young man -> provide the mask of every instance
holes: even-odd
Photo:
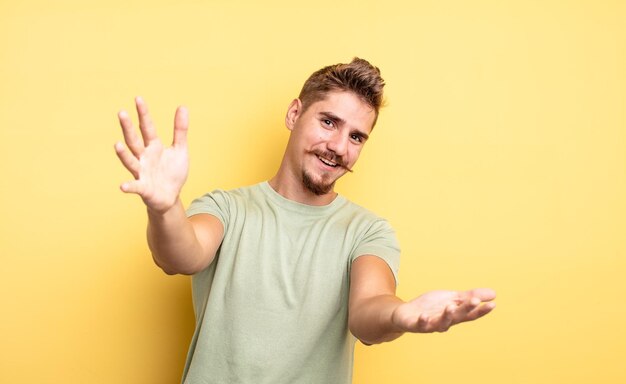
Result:
[[[137,97],[136,103],[143,143],[134,130],[128,114],[121,110],[119,117],[126,144],[117,143],[115,148],[119,158],[135,179],[121,185],[122,192],[139,194],[149,210],[148,241],[155,263],[167,273],[193,275],[193,300],[196,317],[196,325],[182,381],[188,383],[351,383],[354,340],[358,339],[368,345],[392,340],[407,332],[443,332],[454,324],[479,318],[494,309],[495,293],[489,289],[429,292],[405,303],[395,295],[399,250],[394,232],[387,222],[334,192],[334,183],[353,167],[375,124],[382,101],[383,80],[378,69],[363,59],[355,58],[351,63],[328,66],[314,73],[306,82],[299,96],[288,107],[285,122],[291,133],[280,168],[270,181],[230,191],[215,191],[195,200],[186,212],[179,198],[188,170],[186,139],[188,121],[186,108],[179,107],[175,117],[173,146],[165,148],[158,139],[143,100]]]

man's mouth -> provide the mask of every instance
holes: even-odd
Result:
[[[334,161],[329,159],[329,158],[322,155],[316,153],[317,158],[324,164],[330,167],[335,168],[339,167],[343,168],[349,172],[353,172],[352,169],[351,169],[340,160],[341,161]]]
[[[318,159],[323,163],[328,166],[335,168],[335,167],[339,166],[339,164],[333,161],[327,159],[319,155],[317,155]]]

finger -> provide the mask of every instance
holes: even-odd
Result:
[[[153,140],[157,137],[152,121],[148,112],[147,105],[141,97],[136,97],[135,100],[137,112],[138,113],[140,129],[142,133],[144,144],[146,146]]]
[[[496,306],[496,302],[489,302],[478,307],[471,312],[467,314],[465,322],[466,321],[470,321],[475,320],[484,316],[491,312]]]
[[[136,180],[125,182],[120,186],[121,190],[126,193],[132,193],[137,194],[141,196],[143,192],[143,184]]]
[[[451,304],[446,307],[441,317],[437,328],[438,332],[446,332],[450,327],[453,323],[454,319],[454,314],[457,308],[457,306],[453,304]]]
[[[117,142],[114,147],[117,155],[126,169],[130,171],[133,176],[137,179],[139,175],[140,164],[137,158],[127,151],[123,144],[119,142]]]
[[[123,110],[118,113],[118,117],[122,130],[125,142],[128,147],[135,156],[138,157],[143,153],[144,147],[138,137],[133,127],[131,119],[126,111]]]
[[[481,304],[481,300],[477,297],[466,297],[466,298],[457,303],[458,304],[457,313],[457,317],[464,317],[473,310]]]
[[[496,297],[496,293],[493,289],[487,288],[477,288],[464,292],[468,294],[472,297],[476,297],[480,299],[482,301],[490,301],[495,299]]]
[[[187,144],[188,118],[188,111],[186,107],[181,106],[178,107],[175,115],[174,128],[173,142],[172,146],[184,148],[188,145]]]
[[[417,332],[422,332],[426,333],[427,332],[432,332],[428,330],[428,316],[424,314],[421,314],[418,318],[416,325]]]

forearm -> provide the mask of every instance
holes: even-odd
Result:
[[[178,199],[173,207],[163,213],[158,213],[148,208],[148,222],[147,237],[149,246],[155,263],[168,274],[193,274],[198,270],[198,266],[201,262],[203,253],[202,248],[197,238],[191,222],[187,219],[182,202]]]
[[[396,296],[391,294],[375,296],[364,300],[357,306],[350,308],[349,321],[349,326],[351,333],[365,344],[376,344],[393,340],[401,336],[404,332],[398,329],[393,323],[393,314],[397,307],[404,302]]]

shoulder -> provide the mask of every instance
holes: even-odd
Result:
[[[209,199],[227,201],[246,199],[258,197],[260,195],[262,195],[262,186],[259,182],[259,184],[250,185],[228,190],[222,189],[216,189],[201,196],[195,199],[194,198],[194,202],[201,201]]]
[[[229,214],[233,211],[238,210],[238,207],[246,206],[249,202],[262,197],[262,192],[260,184],[245,186],[230,190],[216,189],[197,198],[192,201],[187,210],[187,215],[189,216],[201,213],[218,214]]]
[[[387,220],[376,213],[360,205],[349,200],[344,198],[345,203],[339,211],[340,216],[341,215],[351,222],[361,222],[369,226],[383,226],[391,228],[391,226]]]

